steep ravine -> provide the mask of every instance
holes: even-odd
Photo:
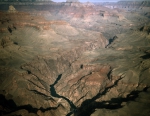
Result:
[[[53,59],[52,55],[48,56],[39,56],[29,63],[27,63],[21,66],[22,69],[28,72],[28,74],[24,74],[23,76],[26,81],[27,79],[27,84],[30,84],[27,86],[29,86],[27,90],[34,96],[34,94],[36,94],[35,99],[45,102],[44,98],[45,99],[47,99],[46,101],[48,104],[46,105],[42,104],[42,102],[38,102],[40,103],[36,105],[35,103],[31,101],[30,104],[33,108],[39,107],[37,111],[37,114],[40,110],[40,108],[41,106],[43,110],[41,110],[44,114],[46,110],[43,109],[47,109],[48,105],[49,103],[50,104],[49,109],[52,108],[56,108],[57,111],[57,107],[65,107],[65,111],[62,112],[74,111],[76,108],[76,107],[71,100],[66,97],[62,95],[57,93],[54,86],[61,80],[61,77],[65,71],[72,69],[72,70],[76,69],[74,70],[80,69],[80,67],[82,64],[77,65],[77,67],[72,67],[72,63],[73,63],[86,51],[91,51],[100,47],[105,47],[108,43],[106,39],[104,38],[98,38],[97,40],[88,42],[88,44],[83,44],[82,46],[74,48],[71,50],[67,50],[59,54],[55,54]],[[58,102],[61,98],[65,103],[66,104],[65,106],[62,104]],[[17,100],[14,101],[17,102]]]
[[[57,83],[61,78],[62,75],[60,74],[54,83],[54,84],[50,85],[50,92],[53,97],[61,98],[67,101],[70,106],[70,110],[74,111],[75,110],[77,109],[75,105],[74,105],[72,101],[71,101],[67,98],[56,93],[55,89],[54,85],[55,86],[56,83],[57,85]]]

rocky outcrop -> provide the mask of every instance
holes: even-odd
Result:
[[[16,13],[17,12],[15,8],[13,7],[15,6],[10,5],[8,11],[10,13]]]
[[[146,25],[148,26],[144,26],[139,29],[141,31],[147,32],[148,35],[150,32],[150,26]]]
[[[13,42],[10,38],[6,36],[7,37],[3,37],[1,40],[1,45],[3,48],[12,44],[13,44]]]

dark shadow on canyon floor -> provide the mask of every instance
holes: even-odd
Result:
[[[74,112],[74,115],[76,116],[81,116],[85,115],[87,116],[91,116],[92,113],[95,112],[95,109],[108,109],[112,110],[121,108],[123,107],[122,103],[125,102],[134,101],[137,97],[138,99],[139,93],[140,93],[144,91],[145,92],[146,89],[147,91],[147,87],[143,89],[143,91],[133,91],[129,94],[128,94],[126,98],[121,98],[123,97],[117,98],[113,98],[109,101],[104,101],[100,102],[92,101],[91,99],[87,100],[82,103],[81,108],[80,106],[76,112]],[[68,114],[67,116],[69,116]]]
[[[12,113],[16,111],[18,111],[22,109],[24,109],[28,111],[30,113],[35,113],[36,114],[38,110],[41,110],[43,112],[54,109],[56,109],[60,106],[59,105],[56,107],[50,107],[45,109],[41,107],[40,109],[36,108],[33,108],[32,105],[28,104],[29,105],[17,106],[16,103],[11,99],[7,100],[4,95],[0,94],[0,106],[1,106],[6,110],[0,110],[0,116],[3,115]]]

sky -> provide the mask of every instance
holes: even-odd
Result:
[[[81,2],[87,2],[87,1],[91,2],[95,2],[106,1],[104,2],[110,1],[114,2],[115,1],[119,1],[117,0],[78,0]],[[51,1],[58,2],[65,2],[67,0],[53,0]]]
[[[120,0],[78,0],[81,2],[88,2],[86,1],[93,2],[113,2],[122,1]],[[53,0],[51,1],[58,2],[65,2],[67,0]],[[141,0],[122,0],[125,1],[143,1]],[[149,0],[145,0],[147,1]]]

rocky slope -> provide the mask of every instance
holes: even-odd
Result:
[[[149,105],[150,107],[149,94],[150,90],[149,75],[150,61],[149,59],[150,49],[149,21],[148,17],[141,15],[136,12],[128,12],[118,9],[111,10],[111,9],[98,5],[94,6],[72,6],[64,4],[57,4],[43,7],[41,6],[15,6],[17,12],[0,11],[0,26],[0,106],[0,115],[13,116],[11,115],[34,116],[89,116],[110,115],[120,115],[124,116],[129,115],[144,115],[148,116],[150,114]]]

